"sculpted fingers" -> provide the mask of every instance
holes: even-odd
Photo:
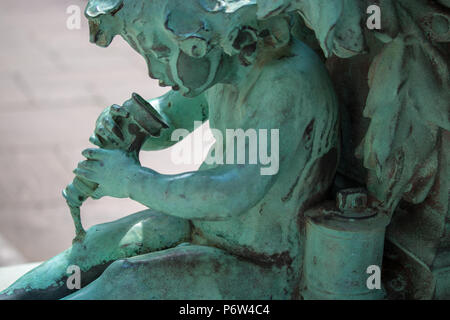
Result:
[[[82,153],[83,156],[90,160],[103,160],[109,154],[107,150],[102,149],[88,148],[89,149],[85,149]]]
[[[130,114],[129,113],[125,108],[118,105],[114,105],[110,107],[110,112],[111,116],[115,117],[119,117],[128,118]]]
[[[103,124],[99,124],[96,128],[94,134],[97,140],[100,144],[100,147],[103,147],[109,143],[107,142],[111,140],[107,138],[109,137],[108,136]]]
[[[102,187],[100,186],[92,193],[91,197],[95,200],[98,200],[102,198],[103,196],[104,198],[104,193]]]
[[[74,179],[73,183],[76,189],[80,191],[81,193],[85,195],[89,195],[93,193],[97,186],[97,184],[94,184],[91,182],[81,178],[78,175],[78,179]]]
[[[130,116],[129,112],[123,107],[116,105],[112,105],[104,110],[97,120],[94,134],[90,137],[89,141],[95,145],[101,147],[106,147],[110,146],[119,147],[123,144],[124,140],[124,135],[122,129],[120,125],[121,119],[125,119]]]
[[[95,171],[99,169],[99,168],[103,166],[103,164],[101,161],[93,160],[86,160],[88,161],[83,161],[79,162],[78,167],[78,168],[87,170],[91,171]]]
[[[97,126],[95,130],[95,135],[100,143],[102,143],[101,147],[105,147],[109,144],[112,144],[116,146],[120,145],[121,141],[121,139],[112,131],[112,127],[113,125],[109,123],[107,125],[108,127],[105,126],[106,123],[104,119],[103,119],[101,123],[97,125]]]
[[[95,145],[99,147],[102,147],[103,145],[102,141],[100,140],[98,136],[94,133],[89,139],[90,142]]]
[[[95,172],[88,170],[80,168],[76,168],[73,172],[76,176],[82,179],[95,182]]]
[[[108,134],[116,143],[120,143],[124,141],[124,136],[122,130],[115,120],[111,117],[107,117],[103,119],[102,124],[104,129]]]

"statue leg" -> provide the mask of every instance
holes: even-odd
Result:
[[[86,287],[65,298],[72,300],[109,299],[267,299],[282,299],[291,298],[295,287],[292,282],[287,281],[286,267],[281,268],[274,266],[257,264],[232,255],[220,249],[211,247],[194,245],[187,245],[126,259],[119,260],[110,265],[99,278]]]
[[[73,274],[68,273],[68,266],[76,266],[80,268],[81,283],[83,287],[94,280],[114,261],[125,258],[173,247],[190,239],[190,225],[189,221],[176,218],[152,211],[147,210],[123,218],[113,222],[97,225],[89,229],[83,242],[73,244],[71,248],[42,264],[25,275],[4,291],[0,293],[0,300],[5,299],[58,299],[74,292],[67,287],[67,278]]]

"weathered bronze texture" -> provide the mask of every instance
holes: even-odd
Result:
[[[78,236],[72,247],[33,270],[0,294],[5,299],[58,298],[79,299],[267,299],[327,298],[338,299],[415,299],[450,298],[450,224],[449,207],[450,93],[448,64],[449,60],[450,18],[448,1],[388,0],[90,0],[85,12],[89,21],[91,42],[106,48],[118,34],[147,62],[149,76],[172,88],[168,94],[144,103],[159,121],[155,131],[145,130],[147,139],[130,147],[130,139],[136,132],[126,119],[139,122],[139,128],[153,128],[152,117],[146,119],[128,103],[107,108],[99,117],[91,142],[97,146],[83,151],[85,158],[74,172],[84,183],[84,195],[73,207],[79,207],[86,196],[130,198],[151,208],[112,223],[92,227],[84,234],[75,211]],[[261,164],[203,164],[199,171],[176,175],[163,175],[140,165],[137,155],[138,150],[159,150],[176,144],[170,136],[178,129],[194,130],[194,123],[208,121],[211,128],[225,135],[227,129],[256,129],[279,130],[279,171],[273,175],[261,175]],[[362,279],[367,267],[381,263],[384,247],[383,291],[367,292]],[[77,264],[82,270],[83,288],[75,293],[66,288],[67,268]],[[373,5],[381,10],[381,29],[367,27],[368,8]],[[217,143],[212,147],[227,154],[235,151]],[[333,274],[326,284],[320,281]],[[336,206],[328,201],[337,198]]]

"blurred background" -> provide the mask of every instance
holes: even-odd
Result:
[[[133,91],[148,99],[163,95],[168,89],[159,87],[157,81],[148,78],[144,60],[127,45],[121,38],[117,37],[108,49],[100,48],[90,43],[87,23],[83,13],[87,0],[14,0],[3,1],[0,13],[1,42],[0,59],[0,267],[28,262],[43,261],[70,247],[74,232],[71,216],[61,192],[73,178],[72,170],[82,158],[81,151],[90,146],[88,139],[93,132],[96,119],[103,109],[112,104],[121,104],[130,98]],[[111,221],[146,208],[139,204],[127,199],[104,198],[98,201],[88,200],[82,208],[82,219],[86,228],[95,224]],[[197,169],[195,165],[177,166],[171,163],[170,150],[156,152],[147,152],[141,155],[141,163],[163,173],[175,173]],[[66,24],[73,12],[67,14],[67,9],[74,5],[81,7],[81,25],[79,29],[69,29]]]

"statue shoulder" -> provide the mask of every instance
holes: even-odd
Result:
[[[314,99],[317,97],[325,95],[334,97],[334,88],[328,72],[324,63],[316,52],[300,41],[295,40],[289,48],[277,58],[265,65],[260,78],[261,86],[267,86],[271,92],[278,91],[285,95],[289,95],[297,100]],[[315,91],[318,94],[314,95]]]

